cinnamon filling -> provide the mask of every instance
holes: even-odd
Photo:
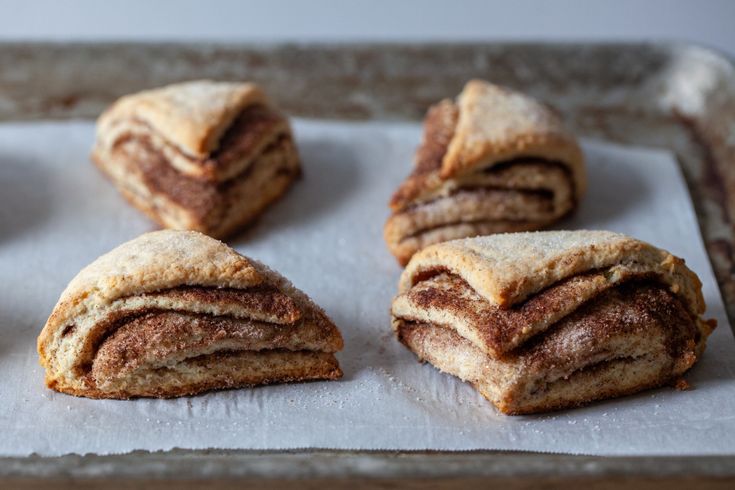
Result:
[[[283,123],[283,116],[269,107],[261,105],[255,105],[246,108],[240,113],[227,129],[221,138],[217,149],[205,158],[196,158],[176,148],[178,156],[202,168],[205,176],[212,177],[218,168],[225,168],[240,159],[255,155],[264,139],[272,137],[273,132],[279,124]],[[136,135],[116,141],[117,146],[129,139],[149,139],[142,135]],[[141,120],[135,120],[142,126],[147,127],[149,131],[154,131],[147,123]],[[208,177],[199,180],[214,180]]]
[[[470,220],[453,221],[447,222],[440,225],[425,227],[406,235],[401,239],[401,243],[435,231],[443,230],[465,225],[473,225],[477,226],[488,225],[508,225],[511,229],[505,229],[501,232],[515,232],[528,231],[535,227],[530,221],[524,220],[504,220],[468,219]],[[485,234],[497,233],[499,231],[493,231],[488,233],[479,232],[475,232],[473,236]]]
[[[258,165],[258,160],[273,153],[284,153],[290,150],[293,144],[289,137],[282,136],[265,148],[260,156],[242,172],[229,180],[220,183],[206,181],[184,175],[170,165],[162,154],[153,148],[149,139],[143,138],[136,140],[134,149],[129,149],[121,144],[120,151],[136,152],[134,157],[126,158],[126,162],[140,174],[144,184],[154,193],[164,195],[177,204],[191,211],[200,218],[207,216],[212,210],[225,208],[229,205],[228,198],[228,190],[238,183],[248,178]],[[291,174],[295,172],[287,161],[283,161],[276,173],[281,174]]]
[[[698,333],[693,319],[680,299],[657,283],[647,280],[633,280],[603,292],[554,324],[542,335],[534,336],[527,342],[504,354],[496,361],[511,364],[517,364],[533,372],[566,371],[567,378],[573,372],[591,368],[602,363],[638,357],[635,353],[625,351],[631,347],[642,349],[640,356],[657,348],[656,338],[664,338],[663,350],[673,359],[681,358],[692,352]],[[452,327],[425,323],[402,318],[398,328],[399,339],[406,344],[406,336],[415,330],[426,326],[450,329],[456,336],[448,336],[458,343],[470,342],[457,334]],[[546,299],[538,300],[530,309],[530,316],[543,313],[545,308],[552,308],[559,298],[553,298],[553,294]],[[487,330],[504,329],[504,323],[497,323],[490,313]],[[468,306],[452,302],[449,308],[464,307]],[[646,347],[646,341],[655,343]],[[505,318],[511,318],[516,314],[512,313]]]
[[[478,199],[486,199],[490,196],[505,199],[512,197],[521,197],[529,203],[529,207],[536,209],[542,209],[547,212],[553,212],[553,203],[554,193],[546,189],[518,189],[495,186],[489,186],[471,185],[467,184],[456,188],[444,195],[435,198],[420,202],[414,203],[406,207],[402,212],[410,212],[423,207],[428,206],[446,198],[455,197],[460,194],[466,194],[471,193],[477,196]]]
[[[253,154],[260,144],[283,119],[281,115],[269,108],[261,105],[247,107],[233,122],[222,137],[217,149],[209,158],[202,160],[201,164],[207,166],[224,167],[233,161],[240,159],[245,155]]]
[[[452,192],[447,196],[410,206],[403,213],[408,216],[426,213],[428,220],[416,219],[414,229],[401,237],[401,241],[415,238],[433,231],[469,224],[481,225],[498,223],[521,226],[525,224],[531,225],[538,222],[537,218],[541,216],[553,216],[554,212],[553,196],[547,191],[501,189],[497,188],[465,187]],[[507,216],[487,216],[477,217],[478,213],[485,215],[496,209],[507,209]],[[458,215],[458,219],[452,219],[439,209],[450,205],[452,214]]]
[[[240,328],[243,333],[252,334],[254,328],[268,331],[283,329],[294,332],[303,327],[300,309],[293,299],[277,290],[274,286],[265,284],[247,289],[213,288],[183,286],[143,295],[142,296],[170,302],[174,309],[157,306],[121,310],[109,315],[94,327],[90,333],[83,349],[87,354],[76,369],[80,376],[90,372],[98,352],[112,339],[122,337],[128,339],[123,342],[126,346],[131,342],[130,335],[139,335],[128,325],[135,324],[142,329],[144,338],[155,332],[155,328],[145,326],[156,319],[173,318],[196,320],[200,333],[193,336],[203,338],[201,332],[203,328],[216,332],[224,325],[229,325],[229,329]],[[188,303],[208,306],[224,311],[235,306],[241,312],[258,311],[262,317],[274,319],[268,322],[233,317],[228,315],[218,315],[176,310],[175,305]],[[313,325],[316,333],[320,319],[314,316],[308,324]],[[262,333],[252,337],[264,339],[266,334]],[[129,335],[118,334],[119,331],[129,332]],[[167,327],[173,328],[174,323],[168,322]],[[171,339],[177,338],[173,333]],[[121,345],[113,341],[113,345]],[[137,344],[143,346],[145,342]]]
[[[394,227],[402,231],[394,238],[399,242],[413,239],[440,230],[465,225],[486,225],[487,230],[476,232],[480,234],[502,231],[520,231],[539,227],[561,218],[573,210],[575,206],[574,186],[570,171],[560,163],[534,159],[519,158],[511,160],[454,180],[428,194],[407,203],[390,217]]]
[[[320,337],[319,329],[289,325],[279,325],[234,318],[172,311],[146,313],[130,319],[107,337],[99,348],[91,369],[92,378],[97,379],[121,376],[140,367],[151,369],[173,365],[186,359],[217,353],[282,349],[294,351],[303,350],[313,350]]]
[[[253,160],[236,174],[219,182],[210,178],[189,176],[182,173],[169,163],[163,152],[155,148],[150,136],[138,134],[130,135],[117,141],[113,151],[126,153],[125,163],[129,168],[129,172],[140,175],[142,182],[152,193],[162,195],[189,211],[202,220],[216,210],[223,210],[229,207],[233,188],[250,177],[252,173],[260,170],[266,159],[275,155],[289,155],[294,153],[293,142],[289,134],[284,132],[273,135],[277,125],[282,123],[283,119],[281,115],[265,106],[254,106],[245,109],[234,121],[223,136],[217,150],[206,159],[195,159],[178,150],[178,155],[205,169],[205,175],[214,175],[215,169],[228,167],[237,160],[249,157]],[[278,165],[272,175],[291,175],[299,172],[286,157],[268,163]],[[262,147],[265,138],[273,140]]]
[[[251,310],[258,311],[267,316],[277,318],[280,323],[293,323],[301,318],[301,312],[292,298],[281,292],[275,286],[264,284],[246,289],[220,288],[209,288],[197,286],[181,286],[154,293],[148,293],[144,296],[168,297],[178,300],[183,303],[206,303],[214,305],[234,305],[246,311]]]
[[[432,318],[442,317],[453,323],[470,340],[481,345],[483,349],[498,357],[510,354],[536,337],[545,338],[540,332],[554,329],[560,324],[583,315],[587,306],[599,302],[611,302],[624,293],[632,297],[631,291],[644,291],[652,305],[659,307],[659,311],[673,312],[671,304],[679,305],[674,311],[696,332],[695,323],[690,314],[681,305],[681,301],[655,282],[655,277],[649,274],[631,273],[624,275],[615,283],[606,279],[606,271],[595,271],[570,277],[536,294],[525,301],[508,309],[502,309],[490,303],[475,291],[460,277],[442,270],[424,272],[417,283],[404,295],[410,305],[410,310],[442,312]],[[615,311],[629,319],[643,318],[643,311],[650,311],[641,305],[626,305],[618,301],[620,307]],[[402,301],[396,301],[393,314],[407,321],[425,321],[401,315]],[[600,333],[605,333],[605,323],[592,319],[584,320]],[[666,295],[671,299],[655,301],[660,295]]]
[[[681,357],[685,350],[690,350],[699,335],[693,318],[680,299],[661,285],[649,280],[627,282],[607,291],[563,319],[552,327],[547,334],[524,345],[514,355],[523,356],[542,369],[549,367],[548,360],[560,357],[560,353],[575,352],[580,365],[587,366],[590,353],[604,352],[607,339],[644,336],[650,331],[658,330],[664,332],[666,352],[673,358]]]

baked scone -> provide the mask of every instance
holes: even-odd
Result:
[[[384,236],[390,250],[402,265],[406,264],[412,255],[427,245],[452,239],[504,232],[514,232],[540,229],[556,221],[573,210],[585,190],[586,178],[583,156],[576,139],[567,131],[559,117],[546,106],[523,94],[479,80],[469,81],[456,101],[444,100],[430,108],[425,118],[423,140],[417,151],[413,171],[397,190],[390,201],[392,213],[385,225]]]
[[[209,390],[295,381],[336,379],[342,375],[334,353],[343,348],[343,340],[337,328],[321,309],[280,275],[257,262],[240,255],[224,244],[198,232],[165,230],[142,235],[100,257],[81,271],[66,287],[38,339],[40,360],[46,371],[46,383],[49,388],[69,394],[94,398],[169,397],[190,395]]]
[[[281,196],[300,173],[299,159],[287,119],[270,104],[262,91],[255,84],[217,82],[204,80],[181,83],[122,97],[100,116],[97,123],[97,140],[92,152],[92,160],[112,181],[127,200],[163,227],[201,231],[211,236],[222,238],[236,231],[256,218],[268,205]]]
[[[505,414],[525,414],[565,408],[679,381],[703,353],[706,340],[716,323],[700,318],[705,309],[700,280],[678,257],[633,238],[605,231],[552,231],[503,234],[455,240],[427,247],[412,258],[400,279],[399,293],[392,303],[392,324],[399,340],[421,359],[472,384],[479,392]]]

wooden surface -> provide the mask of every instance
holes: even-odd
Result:
[[[597,136],[616,141],[669,148],[677,153],[692,195],[702,231],[731,320],[735,311],[732,219],[735,212],[735,73],[729,60],[701,48],[684,45],[549,45],[541,44],[300,46],[152,44],[0,44],[0,121],[94,117],[117,96],[148,87],[190,78],[251,79],[264,84],[286,113],[300,116],[349,119],[419,119],[431,102],[456,94],[467,79],[480,76],[532,93],[559,109],[581,135]],[[105,480],[105,485],[123,488],[160,488],[165,481],[175,480],[180,488],[291,488],[322,488],[327,481],[336,488],[457,488],[476,483],[506,488],[610,488],[622,485],[647,488],[735,488],[735,455],[692,458],[616,458],[500,452],[444,453],[313,451],[288,452],[204,451],[141,452],[126,455],[11,458],[0,459],[0,482],[20,487],[86,488]]]

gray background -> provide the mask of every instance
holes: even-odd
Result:
[[[195,0],[71,0],[0,0],[0,39],[107,40],[168,40],[349,41],[545,40],[654,40],[671,39],[697,42],[735,54],[735,0],[493,0],[489,1],[473,0],[447,1],[335,0],[290,1],[284,0],[211,1]]]

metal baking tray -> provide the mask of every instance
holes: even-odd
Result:
[[[735,214],[735,69],[729,58],[705,48],[682,43],[623,44],[315,44],[311,45],[197,44],[94,44],[0,43],[0,121],[93,118],[119,95],[172,82],[193,78],[244,79],[260,82],[287,113],[296,116],[339,119],[419,120],[430,103],[459,92],[467,78],[481,77],[526,91],[552,104],[580,134],[626,143],[667,148],[676,152],[690,190],[707,247],[731,321],[735,318],[735,286],[732,218]],[[715,457],[596,457],[489,451],[461,452],[278,451],[174,451],[153,453],[135,452],[127,455],[0,458],[0,486],[79,488],[105,482],[105,486],[158,487],[173,479],[181,488],[272,487],[279,488],[330,485],[340,487],[387,487],[399,485],[458,488],[473,483],[504,485],[512,489],[542,485],[550,489],[583,482],[598,488],[631,481],[653,489],[682,484],[699,488],[733,488],[735,484],[735,455]]]

